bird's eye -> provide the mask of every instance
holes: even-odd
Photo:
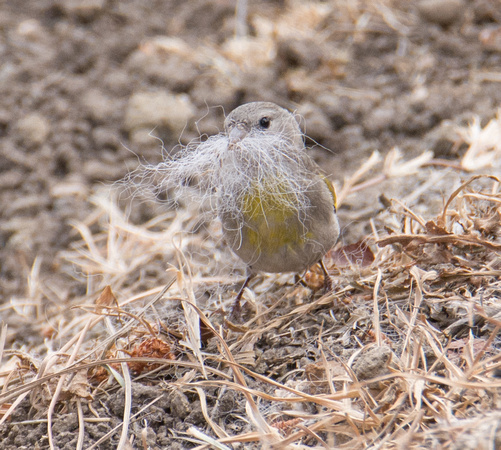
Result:
[[[268,129],[270,125],[271,122],[269,118],[267,117],[262,117],[259,121],[259,126],[263,129]]]

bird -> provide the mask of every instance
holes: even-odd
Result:
[[[236,303],[240,300],[251,279],[259,272],[277,273],[288,272],[299,273],[318,263],[324,272],[325,287],[331,287],[331,282],[322,260],[325,255],[336,243],[340,230],[336,210],[336,195],[333,185],[307,153],[302,132],[294,114],[272,102],[250,102],[237,107],[225,118],[224,127],[228,142],[226,156],[220,160],[227,168],[226,177],[235,177],[238,182],[230,183],[231,189],[221,190],[218,202],[218,215],[222,224],[223,236],[230,248],[247,265],[247,277],[236,297]],[[226,201],[231,198],[232,208],[226,207]]]

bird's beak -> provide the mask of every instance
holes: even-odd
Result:
[[[243,123],[238,123],[233,126],[229,132],[228,136],[230,145],[235,144],[239,142],[245,138],[249,131],[248,127]]]

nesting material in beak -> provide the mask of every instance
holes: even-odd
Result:
[[[239,142],[245,138],[249,132],[249,130],[247,126],[243,123],[238,123],[233,126],[229,132],[228,136],[230,145],[235,144]]]

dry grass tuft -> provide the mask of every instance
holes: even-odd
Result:
[[[262,275],[247,293],[241,324],[230,324],[225,320],[234,298],[234,260],[218,237],[217,223],[201,226],[197,209],[182,208],[140,225],[132,225],[115,203],[98,194],[94,199],[96,214],[85,223],[74,224],[82,239],[60,257],[62,268],[76,267],[87,293],[73,298],[73,310],[46,309],[49,320],[37,315],[45,345],[27,351],[4,348],[6,325],[0,335],[1,422],[12,421],[17,407],[36,407],[35,419],[46,422],[49,442],[53,446],[53,422],[60,413],[77,411],[80,448],[86,441],[85,427],[93,421],[117,421],[113,408],[95,413],[100,401],[122,398],[120,420],[99,442],[119,436],[119,445],[125,445],[134,426],[157,403],[164,401],[163,413],[185,420],[185,428],[171,430],[171,438],[203,448],[265,447],[278,449],[300,446],[319,448],[455,448],[454,442],[465,438],[494,449],[501,445],[499,392],[501,308],[500,304],[501,246],[499,177],[492,175],[474,175],[460,183],[451,183],[451,169],[436,168],[431,153],[407,162],[394,150],[383,161],[376,155],[346,182],[339,198],[354,202],[361,191],[390,193],[395,182],[413,186],[386,207],[374,206],[372,218],[373,233],[354,245],[340,245],[325,258],[336,288],[330,293],[314,292],[322,280],[314,270],[305,277],[307,286],[292,283],[290,275]],[[50,295],[36,281],[36,268],[26,306]],[[134,402],[144,386],[156,388],[157,397],[141,406]],[[428,195],[429,178],[443,181],[439,188],[448,194],[444,197]],[[438,210],[436,214],[423,216],[423,211]]]

